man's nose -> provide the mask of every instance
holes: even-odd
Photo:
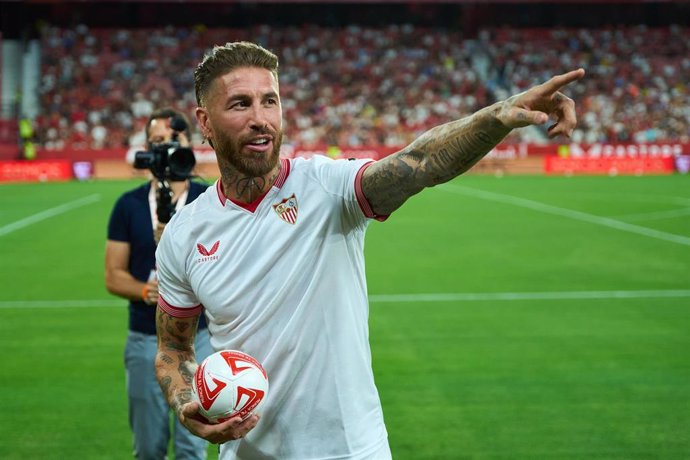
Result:
[[[250,116],[250,128],[255,130],[259,130],[263,131],[267,129],[268,123],[263,108],[260,106],[253,106]]]

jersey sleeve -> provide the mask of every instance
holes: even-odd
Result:
[[[314,157],[318,177],[324,188],[330,193],[340,196],[343,200],[345,213],[354,219],[364,221],[370,219],[385,220],[388,216],[379,216],[375,214],[362,190],[361,183],[363,174],[367,167],[375,161],[370,159],[332,160],[324,157],[320,158]]]
[[[369,202],[362,189],[362,178],[365,170],[375,162],[371,160],[362,165],[359,169],[355,177],[354,186],[355,194],[359,207],[364,215],[368,218],[372,218],[380,221],[384,221],[390,216],[386,215],[379,215],[374,212]]]
[[[156,251],[156,264],[159,287],[159,298],[158,307],[172,316],[179,317],[189,317],[201,314],[203,308],[192,290],[186,275],[186,252],[175,243],[174,233],[175,233],[174,217],[164,231]]]

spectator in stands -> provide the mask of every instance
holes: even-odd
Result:
[[[319,144],[359,145],[366,144],[402,146],[436,124],[470,114],[480,108],[529,87],[556,68],[582,66],[590,69],[589,79],[577,88],[581,124],[573,140],[579,142],[688,142],[690,95],[690,30],[686,27],[613,27],[590,29],[484,29],[474,38],[463,37],[458,31],[406,26],[328,28],[315,26],[256,26],[242,30],[191,30],[184,28],[133,29],[114,32],[82,26],[73,29],[46,28],[43,35],[43,72],[40,91],[43,112],[56,113],[67,123],[66,144],[89,145],[94,122],[86,115],[96,110],[107,133],[105,144],[120,146],[110,138],[124,139],[136,132],[136,122],[146,122],[147,103],[124,106],[121,101],[147,101],[158,106],[170,105],[187,114],[194,109],[194,96],[188,70],[211,43],[259,36],[269,48],[280,50],[286,68],[281,85],[286,121],[286,143],[308,146]],[[550,142],[546,132],[539,127],[513,132],[504,142]],[[406,131],[393,132],[384,128],[393,112]],[[75,124],[74,118],[86,120],[86,129]],[[56,126],[39,124],[38,129],[45,131]],[[345,122],[354,117],[360,124]]]
[[[28,160],[33,160],[36,158],[35,135],[32,121],[27,117],[25,116],[20,119],[18,124],[21,149],[21,153],[20,158]]]
[[[157,197],[158,181],[155,177],[145,184],[125,193],[118,199],[110,216],[105,254],[105,284],[109,292],[129,300],[129,329],[125,351],[126,382],[129,407],[129,421],[133,436],[133,451],[135,459],[166,459],[170,438],[174,443],[175,459],[206,459],[207,442],[194,436],[177,421],[170,427],[170,411],[153,372],[156,347],[155,311],[158,298],[158,285],[155,267],[155,248],[165,225],[157,220]],[[146,131],[149,151],[154,145],[170,142],[174,133],[171,124],[172,117],[183,117],[180,113],[170,109],[155,111],[149,116]],[[206,189],[206,185],[191,181],[173,177],[170,183],[173,194],[172,200],[177,209],[194,200]],[[211,353],[208,333],[205,321],[200,321],[194,348],[202,357]],[[180,143],[186,144],[190,134],[189,129],[178,134]]]

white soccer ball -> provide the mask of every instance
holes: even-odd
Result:
[[[267,396],[269,384],[266,372],[262,366],[257,360],[243,352],[232,350],[225,350],[214,353],[203,360],[195,372],[194,383],[192,387],[194,399],[200,404],[200,413],[212,422],[219,423],[234,417],[239,416],[244,420],[252,413],[258,410]]]

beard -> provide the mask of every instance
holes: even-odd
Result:
[[[246,177],[263,177],[275,168],[279,160],[279,156],[283,138],[283,131],[272,133],[272,150],[268,152],[253,152],[247,155],[242,154],[241,150],[245,142],[242,138],[238,139],[233,139],[222,134],[216,136],[214,143],[215,150],[218,158],[221,171],[231,169],[227,172],[234,172]]]

